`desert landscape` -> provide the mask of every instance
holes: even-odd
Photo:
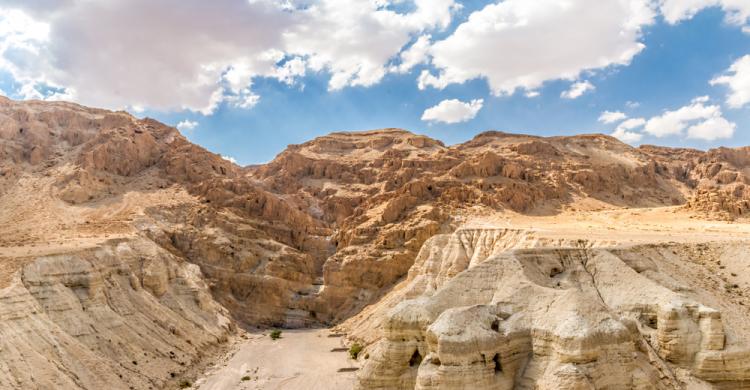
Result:
[[[632,147],[604,134],[548,138],[488,131],[454,146],[400,129],[334,133],[288,148],[267,164],[241,167],[188,141],[177,129],[150,119],[62,102],[1,100],[0,111],[0,388],[17,389],[283,389],[572,389],[605,388],[670,389],[750,388],[750,223],[750,148],[680,149],[652,146]]]

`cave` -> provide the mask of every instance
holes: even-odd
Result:
[[[415,350],[411,357],[409,361],[409,366],[412,367],[418,366],[421,362],[422,361],[422,357],[418,350],[419,349]]]
[[[495,373],[501,373],[502,371],[502,366],[500,361],[499,354],[495,354],[492,360],[494,363],[494,369]]]

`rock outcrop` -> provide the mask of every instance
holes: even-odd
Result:
[[[160,388],[174,385],[188,367],[217,349],[231,334],[233,325],[226,310],[213,300],[197,266],[176,258],[148,240],[125,241],[115,240],[97,248],[60,255],[43,256],[32,259],[14,275],[9,285],[0,290],[0,388],[49,388],[96,389]]]
[[[480,216],[578,217],[577,213],[669,207],[670,213],[699,218],[743,221],[750,207],[749,148],[702,151],[648,146],[633,148],[607,136],[535,137],[491,131],[454,146],[400,129],[331,134],[287,149],[268,164],[242,168],[190,142],[175,129],[150,119],[62,102],[18,102],[0,98],[0,313],[9,320],[0,323],[0,387],[96,388],[101,386],[142,388],[167,386],[231,333],[232,324],[289,327],[344,323],[351,336],[366,343],[371,357],[362,373],[362,387],[460,387],[470,378],[482,378],[479,386],[582,386],[589,381],[597,386],[655,383],[669,388],[685,370],[697,380],[736,385],[746,367],[744,343],[735,342],[739,317],[718,304],[735,298],[707,299],[724,287],[695,287],[705,295],[688,293],[652,264],[645,267],[621,249],[617,238],[568,235],[556,238],[505,223],[488,228],[469,228],[464,223]],[[621,295],[634,287],[607,274],[631,273],[641,290]],[[665,264],[674,259],[664,257],[654,263]]]
[[[473,235],[479,239],[465,247],[467,232],[430,240],[413,268],[405,297],[390,311],[382,328],[382,338],[372,345],[359,376],[361,389],[387,389],[522,388],[567,389],[623,387],[632,388],[682,388],[674,370],[684,369],[701,380],[732,387],[742,386],[748,379],[750,351],[746,340],[735,339],[728,345],[721,312],[698,302],[688,293],[675,291],[657,282],[662,252],[637,247],[619,249],[565,248],[501,250],[495,239],[497,231],[492,230]],[[671,255],[674,250],[666,247],[660,250]],[[676,290],[690,290],[677,284]]]

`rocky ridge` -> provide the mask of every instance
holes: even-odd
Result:
[[[680,380],[670,364],[711,382],[742,380],[743,351],[733,367],[711,367],[733,359],[716,343],[682,339],[666,328],[649,332],[638,318],[666,315],[657,321],[693,330],[707,326],[706,341],[725,331],[724,313],[704,303],[705,296],[684,298],[675,286],[633,277],[666,299],[655,304],[638,295],[620,303],[615,292],[606,295],[600,283],[615,283],[587,275],[596,267],[615,266],[620,273],[633,268],[615,248],[618,240],[550,239],[516,228],[480,230],[467,228],[465,222],[482,215],[552,216],[567,213],[675,206],[675,212],[713,219],[742,219],[748,211],[750,148],[703,151],[645,146],[635,149],[603,134],[547,138],[492,132],[482,133],[466,143],[452,146],[398,129],[333,134],[290,147],[268,164],[242,168],[189,142],[177,130],[152,120],[68,103],[20,102],[0,100],[0,231],[1,311],[20,299],[20,310],[44,316],[39,322],[21,314],[0,325],[0,333],[28,332],[33,321],[39,338],[76,346],[62,354],[54,352],[56,343],[7,344],[0,351],[13,351],[0,367],[10,377],[7,387],[24,387],[41,379],[25,375],[23,365],[30,351],[52,363],[40,378],[63,377],[56,387],[97,388],[99,372],[125,387],[161,387],[177,376],[192,363],[231,334],[233,320],[244,325],[295,327],[342,322],[352,338],[372,344],[372,358],[362,372],[362,387],[459,386],[467,372],[481,372],[489,385],[519,383],[543,385],[565,379],[575,388],[583,376],[597,378],[615,362],[627,360],[630,367],[611,380],[639,385],[657,377],[666,385]],[[475,351],[459,352],[463,336],[454,334],[457,323],[485,333],[484,318],[498,317],[498,329],[486,334],[488,346],[518,345],[517,359],[498,349],[479,363]],[[111,332],[124,321],[139,333],[128,336],[163,340],[123,352]],[[463,302],[440,299],[474,277],[487,287]],[[559,318],[580,315],[586,332],[570,336],[554,324]],[[558,287],[545,278],[541,263],[561,264]],[[128,361],[143,351],[151,359],[152,373]],[[540,305],[569,299],[566,310],[543,313]],[[100,364],[81,367],[65,356],[89,356]],[[407,353],[410,370],[383,363],[391,353],[399,363]],[[507,285],[545,298],[537,301],[519,294],[510,297]],[[605,352],[579,347],[606,338]],[[139,375],[119,381],[108,377],[127,369]],[[389,312],[412,304],[418,300],[425,310]],[[564,352],[534,355],[529,345]],[[664,353],[675,343],[689,351]],[[523,252],[518,250],[552,247],[569,249]],[[71,300],[47,299],[50,290]],[[580,361],[589,365],[576,371],[569,365]],[[147,302],[128,309],[122,301]],[[501,365],[502,379],[494,374],[493,365]],[[425,365],[433,357],[446,366]],[[530,379],[515,379],[518,372],[528,373]],[[447,259],[439,253],[459,253],[466,253]]]

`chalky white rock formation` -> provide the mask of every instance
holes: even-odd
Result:
[[[750,349],[744,337],[728,343],[721,311],[706,305],[695,299],[689,287],[663,273],[658,264],[679,259],[676,249],[667,245],[657,247],[588,248],[582,239],[578,248],[563,242],[559,248],[514,249],[506,247],[512,242],[517,246],[531,246],[518,231],[469,229],[433,238],[426,243],[410,273],[407,285],[397,292],[406,298],[390,310],[382,328],[382,338],[371,346],[359,376],[361,389],[497,389],[528,388],[551,389],[614,388],[681,388],[676,370],[683,370],[701,381],[737,388],[750,379]],[[747,252],[749,244],[731,244]],[[497,240],[506,235],[514,235],[516,240]]]

